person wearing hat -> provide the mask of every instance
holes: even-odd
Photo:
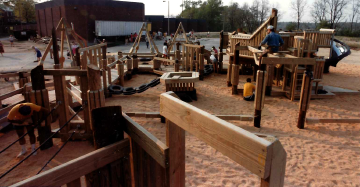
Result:
[[[36,112],[44,112],[44,115],[48,114],[49,110],[46,108],[30,103],[23,103],[15,106],[11,109],[7,117],[8,121],[14,125],[16,131],[19,138],[24,135],[24,128],[26,128],[30,139],[31,146],[31,150],[34,151],[35,149],[36,138],[34,133],[32,117],[35,111]],[[21,146],[21,152],[19,153],[17,157],[24,156],[27,151],[25,145],[26,141],[24,137],[19,140],[19,142]],[[33,154],[36,155],[36,153]]]
[[[276,33],[275,32],[274,27],[271,25],[270,24],[267,28],[267,34],[268,34],[264,39],[259,45],[258,49],[260,50],[262,45],[263,45],[267,44],[268,46],[262,55],[260,55],[260,60],[259,60],[261,63],[261,58],[264,57],[266,57],[268,53],[275,53],[279,51],[279,47],[283,45],[284,43],[284,42],[280,35]]]

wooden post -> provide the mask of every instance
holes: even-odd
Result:
[[[108,107],[100,108],[93,110],[91,114],[93,123],[94,133],[94,144],[96,149],[104,147],[120,141],[124,139],[124,119],[122,116],[122,110],[120,106],[112,106]],[[131,180],[125,180],[130,178],[130,161],[128,154],[117,161],[107,165],[101,168],[86,175],[86,186],[131,186]],[[114,184],[115,181],[118,185]]]
[[[219,57],[218,72],[219,73],[223,72],[222,71],[223,63],[223,45],[224,41],[223,36],[223,31],[221,31],[220,34],[220,41],[219,54],[217,55],[219,55],[218,59]]]
[[[238,95],[238,91],[239,77],[239,65],[233,64],[232,67],[232,75],[231,79],[232,89],[232,95]]]
[[[254,126],[258,128],[260,128],[261,118],[261,111],[264,106],[265,93],[265,89],[267,78],[267,72],[265,71],[258,70],[257,75],[256,87],[255,96],[254,109],[255,107],[254,122]]]
[[[155,70],[159,70],[161,65],[160,63],[161,62],[155,59],[153,59],[153,69]]]
[[[187,65],[186,58],[187,60],[186,56],[187,52],[186,54],[186,48],[183,44],[182,47],[182,67],[183,71],[186,71],[186,65],[187,67],[186,63]]]
[[[179,62],[176,58],[175,60],[175,62],[174,66],[175,72],[179,72],[180,66]]]
[[[227,76],[227,86],[230,87],[231,85],[231,80],[232,66],[234,58],[234,56],[229,56],[229,62]]]
[[[31,96],[30,101],[33,103],[48,109],[50,109],[50,104],[49,100],[48,91],[45,87],[45,83],[43,70],[43,66],[41,65],[33,69],[31,72],[32,87],[33,89],[30,94]],[[51,136],[52,132],[51,131],[51,118],[50,116],[39,126],[38,127],[38,139],[40,144],[44,143],[47,138]],[[53,141],[49,139],[44,145],[40,147],[41,151],[49,148],[53,146]],[[42,113],[38,113],[34,114],[34,122],[36,122],[44,117]]]
[[[119,83],[121,86],[124,86],[124,65],[122,61],[119,61],[117,65]]]
[[[88,89],[87,93],[89,101],[89,112],[91,113],[92,110],[96,108],[104,107],[105,105],[105,98],[104,89],[101,88],[101,85],[100,70],[97,66],[90,64],[88,66],[87,79],[88,77]],[[90,122],[91,125],[90,125],[93,130],[93,124],[94,123]]]
[[[133,63],[132,62],[133,66],[133,70],[136,72],[138,69],[138,64],[139,58],[138,60],[137,55],[133,55],[132,61]]]
[[[297,127],[300,129],[304,129],[305,120],[306,116],[306,113],[309,107],[309,103],[311,98],[312,84],[313,77],[311,71],[306,70],[304,73],[303,77],[302,88],[300,97],[300,101],[299,110],[300,108],[298,122]]]
[[[232,69],[231,76],[232,91],[232,95],[237,95],[238,93],[238,89],[237,89],[239,81],[239,67],[240,61],[239,54],[239,50],[235,50],[234,56],[234,60],[233,64],[231,68]]]
[[[166,143],[169,148],[169,159],[168,157],[169,167],[167,168],[167,172],[168,178],[167,176],[169,186],[172,187],[184,187],[185,185],[185,131],[180,127],[168,120],[166,120]]]
[[[274,68],[276,68],[272,65],[267,65],[266,68],[268,70],[266,70],[268,74],[268,78],[266,88],[265,94],[268,96],[271,96],[272,88],[273,81],[274,75]]]
[[[23,88],[25,85],[25,84],[29,82],[28,77],[25,76],[25,73],[27,72],[20,72],[19,75],[19,88]]]
[[[204,54],[200,54],[199,65],[199,79],[202,80],[204,79]]]

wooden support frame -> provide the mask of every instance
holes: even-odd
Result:
[[[207,113],[170,95],[173,92],[168,92],[160,95],[160,114],[164,117],[205,142],[243,166],[255,174],[263,178],[267,178],[269,175],[269,166],[260,164],[258,163],[266,163],[267,152],[267,148],[271,144],[260,138],[255,135]],[[215,143],[218,141],[227,141],[227,144]],[[239,147],[246,146],[243,148],[243,152],[234,148],[237,147],[240,149]],[[218,138],[214,138],[214,134],[217,134]],[[231,144],[237,145],[232,147]],[[254,156],[254,160],[250,158]],[[235,143],[239,141],[242,143]],[[248,147],[247,145],[253,145]]]
[[[12,187],[43,186],[57,186],[62,184],[66,184],[71,182],[90,172],[100,168],[121,158],[130,153],[130,143],[129,138],[121,141],[94,151],[75,159],[46,171],[39,174],[35,176],[24,180],[11,186]]]
[[[156,54],[160,54],[160,53],[151,36],[148,30],[147,29],[147,24],[145,21],[139,31],[138,35],[129,51],[128,56],[132,56],[133,54],[138,54],[137,53],[139,47],[140,39],[141,41],[142,32],[145,32],[145,38],[146,36],[149,42],[150,46],[150,47],[154,47]],[[135,49],[135,53],[134,53],[134,49]]]

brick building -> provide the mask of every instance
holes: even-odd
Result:
[[[37,20],[38,34],[41,36],[50,36],[52,27],[56,27],[61,18],[64,17],[69,23],[73,23],[78,34],[89,41],[93,41],[95,34],[95,20],[120,21],[145,21],[145,7],[143,3],[126,2],[107,0],[54,0],[35,5]]]

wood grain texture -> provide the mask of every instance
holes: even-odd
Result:
[[[131,140],[135,142],[145,151],[159,164],[163,167],[167,167],[166,161],[168,154],[168,148],[164,143],[159,140],[140,125],[131,119],[130,117],[123,113],[125,127],[124,128],[125,132],[133,139]]]
[[[121,158],[130,153],[130,144],[128,139],[126,139],[121,141],[97,150],[65,163],[61,165],[44,172],[20,182],[11,186],[13,187],[18,186],[22,186],[26,187],[31,186],[56,186],[68,183],[77,179],[84,175],[115,161]]]
[[[166,93],[160,95],[160,114],[182,128],[222,153],[260,177],[265,178],[269,176],[269,158],[267,155],[268,147],[271,143],[243,129],[218,118],[191,105],[173,97]]]

